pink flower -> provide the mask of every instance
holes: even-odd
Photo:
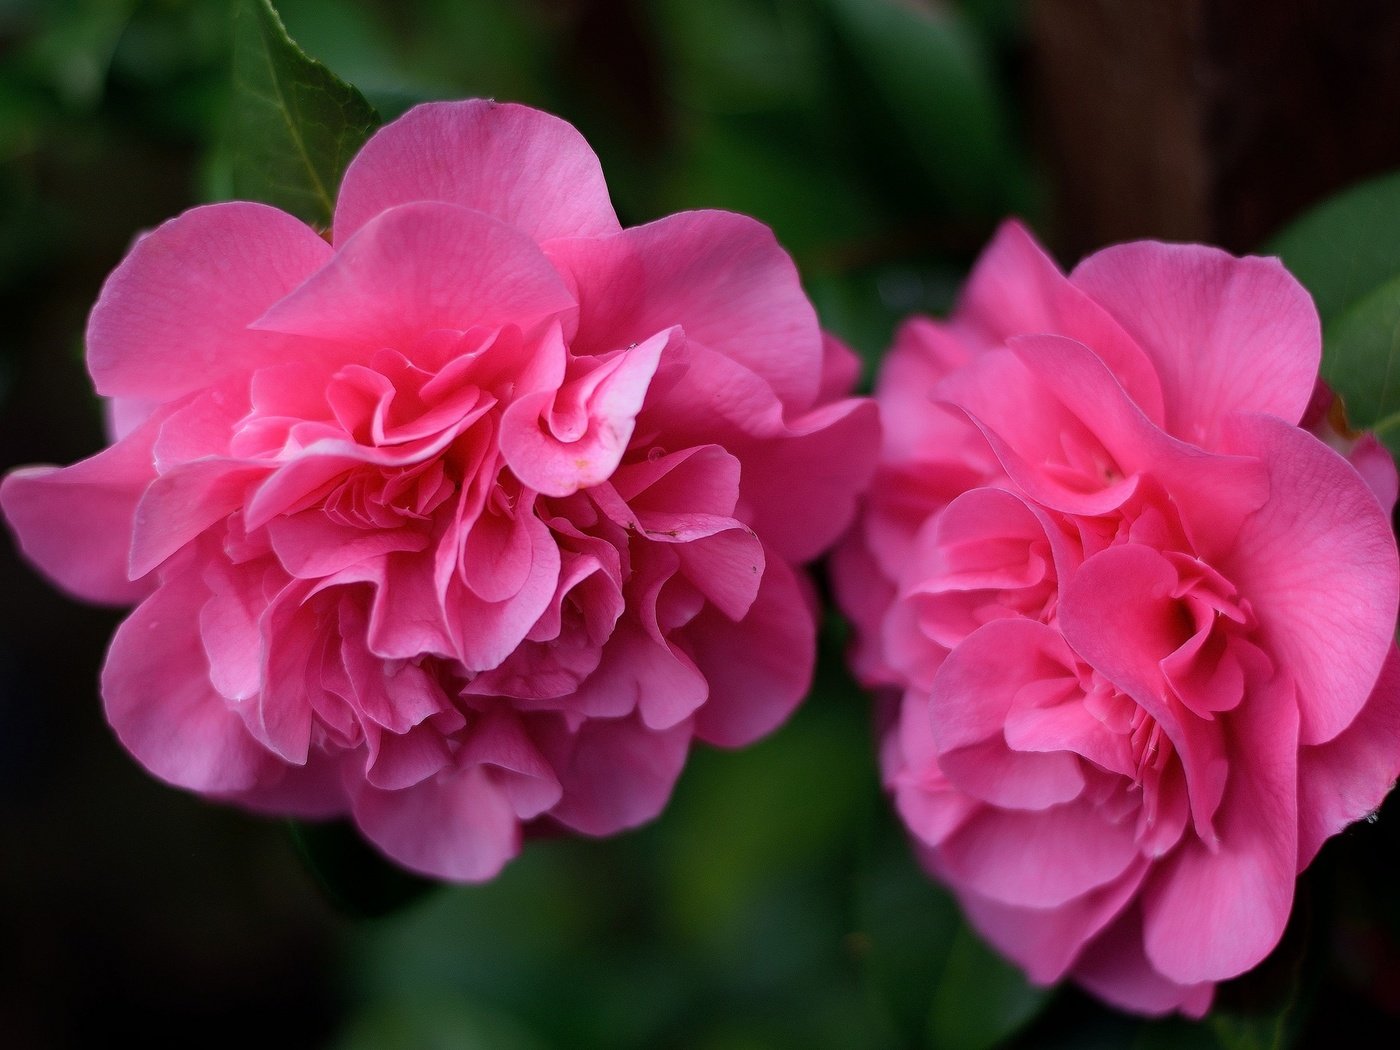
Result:
[[[111,399],[113,446],[71,467],[19,469],[2,486],[3,508],[27,555],[62,587],[89,601],[140,603],[116,633],[101,678],[108,716],[122,742],[153,774],[177,786],[260,810],[309,816],[348,814],[382,851],[410,868],[453,880],[489,879],[513,856],[532,821],[599,836],[649,820],[663,807],[693,739],[741,746],[777,727],[806,692],[813,662],[815,602],[797,566],[819,554],[845,527],[878,443],[873,403],[841,399],[855,376],[851,355],[823,337],[791,262],[762,224],[733,214],[695,211],[624,231],[616,220],[596,158],[572,126],[529,108],[474,101],[421,106],[375,134],[344,175],[330,243],[288,214],[251,202],[194,208],[141,239],[107,282],[88,324],[88,361],[98,392]]]
[[[1007,224],[984,254],[949,322],[908,321],[886,363],[877,394],[886,427],[881,460],[861,524],[837,554],[837,588],[858,629],[857,673],[884,693],[881,753],[884,780],[927,868],[955,891],[975,927],[1040,983],[1069,977],[1123,1009],[1204,1014],[1216,983],[1255,966],[1278,942],[1291,908],[1295,879],[1329,836],[1377,806],[1400,771],[1400,665],[1393,640],[1400,578],[1388,513],[1396,495],[1396,467],[1369,442],[1356,447],[1366,476],[1298,424],[1315,390],[1320,349],[1318,318],[1306,293],[1274,259],[1234,258],[1216,249],[1145,242],[1111,248],[1089,257],[1066,279],[1020,225]]]

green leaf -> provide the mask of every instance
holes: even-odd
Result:
[[[966,925],[962,925],[954,938],[934,996],[929,1018],[929,1029],[932,1045],[947,1050],[986,1050],[997,1045],[1032,1019],[1049,1000],[1051,991],[1031,986],[1019,970],[989,949]]]
[[[1362,184],[1332,198],[1303,215],[1269,243],[1267,250],[1280,256],[1290,271],[1310,290],[1325,327],[1333,323],[1381,285],[1400,275],[1400,171]]]
[[[232,185],[235,196],[276,205],[324,231],[331,225],[337,189],[346,166],[379,123],[378,115],[359,92],[302,51],[289,37],[270,0],[239,0],[235,24],[233,104],[228,127]]]
[[[288,826],[294,842],[305,863],[326,894],[341,911],[356,917],[375,917],[389,914],[414,902],[437,886],[435,882],[412,874],[390,863],[365,843],[349,824],[342,822],[312,823],[289,821]]]
[[[1004,1041],[1038,1014],[1053,994],[1051,990],[1031,987],[1018,969],[998,956],[966,925],[954,900],[919,871],[902,842],[884,846],[861,878],[857,901],[860,944],[872,990],[885,1003],[909,1045],[926,1045],[943,1050],[988,1050]]]
[[[1325,329],[1322,376],[1344,399],[1350,421],[1354,426],[1375,430],[1379,438],[1394,452],[1400,452],[1400,276],[1396,276],[1361,299]]]
[[[1393,453],[1400,453],[1400,171],[1362,184],[1312,209],[1268,245],[1312,294],[1323,324],[1324,344],[1321,374],[1344,401],[1351,424],[1376,431]]]

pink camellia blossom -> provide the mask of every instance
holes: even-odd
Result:
[[[1394,641],[1400,572],[1388,516],[1396,495],[1396,467],[1371,438],[1356,443],[1325,421],[1329,392],[1318,390],[1319,322],[1308,295],[1275,259],[1236,258],[1213,248],[1144,242],[1099,251],[1065,277],[1019,224],[1006,224],[980,260],[950,321],[908,321],[884,367],[877,391],[885,430],[880,464],[861,521],[836,556],[838,594],[857,627],[856,672],[881,693],[882,774],[925,866],[956,893],[974,926],[1041,984],[1068,977],[1123,1009],[1203,1015],[1217,983],[1257,965],[1279,940],[1290,912],[1296,877],[1328,837],[1377,806],[1400,771],[1400,666]],[[1307,424],[1355,460],[1356,466],[1299,425],[1312,403]]]
[[[141,238],[107,282],[88,324],[88,364],[99,393],[110,399],[114,444],[70,468],[23,468],[5,479],[0,499],[24,552],[64,589],[91,601],[139,604],[116,632],[101,678],[108,717],[122,742],[156,777],[204,795],[272,813],[349,817],[385,854],[420,872],[455,880],[486,880],[519,850],[523,828],[549,825],[600,836],[652,819],[664,805],[693,739],[734,747],[772,731],[805,695],[813,665],[815,599],[799,569],[845,529],[879,443],[873,403],[844,397],[856,375],[853,356],[822,334],[790,260],[763,225],[732,213],[693,212],[622,230],[594,155],[571,125],[527,107],[475,101],[422,105],[375,134],[345,173],[329,242],[291,215],[256,203],[196,207]]]

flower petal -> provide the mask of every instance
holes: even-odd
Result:
[[[165,402],[205,387],[222,376],[245,373],[285,357],[287,340],[273,333],[249,330],[248,326],[331,257],[331,249],[306,224],[275,208],[249,202],[233,202],[193,208],[141,238],[107,281],[90,318],[87,331],[87,361],[99,394]]]
[[[1147,417],[1160,424],[1162,417],[1162,390],[1150,359],[1112,315],[1064,275],[1023,225],[1014,220],[1004,222],[979,258],[959,299],[954,325],[975,330],[977,337],[994,346],[1020,334],[1053,334],[1071,338],[1091,348],[1105,362]]]
[[[1213,448],[1227,416],[1241,412],[1265,413],[1296,424],[1311,399],[1321,355],[1320,322],[1309,295],[1275,258],[1235,257],[1218,249],[1204,246],[1139,242],[1110,247],[1086,258],[1072,273],[1069,280],[1107,309],[1151,358],[1162,385],[1166,430],[1180,439]]]
[[[157,416],[114,445],[69,467],[26,467],[8,474],[0,484],[0,507],[24,554],[61,588],[85,600],[106,604],[131,604],[149,592],[150,584],[130,578],[128,567],[133,524],[141,495],[155,476],[152,449],[161,425]]]
[[[582,834],[605,835],[642,824],[656,816],[667,802],[685,759],[693,730],[688,720],[665,730],[648,729],[637,717],[617,719],[589,719],[574,733],[560,725],[539,743],[559,775],[564,795],[548,815]]]
[[[1159,1016],[1178,1011],[1190,1018],[1201,1018],[1211,1006],[1215,984],[1207,982],[1182,985],[1155,971],[1143,950],[1141,909],[1134,905],[1087,948],[1072,973],[1075,980],[1109,1003],[1136,1013]]]
[[[597,157],[580,134],[567,122],[529,107],[483,100],[420,104],[375,133],[347,168],[339,192],[333,227],[336,245],[341,245],[374,217],[398,205],[418,201],[440,201],[486,213],[540,242],[554,238],[605,236],[619,229]]]
[[[1357,718],[1336,737],[1322,744],[1300,748],[1298,781],[1299,835],[1298,870],[1306,868],[1327,838],[1377,809],[1400,775],[1400,749],[1395,742],[1400,739],[1400,651],[1392,646],[1373,692]]]
[[[364,782],[353,785],[350,792],[355,820],[361,831],[392,859],[414,870],[433,877],[466,882],[482,882],[495,876],[520,849],[519,821],[505,792],[495,784],[482,766],[444,772],[406,789],[394,791],[379,790]]]
[[[254,788],[279,765],[249,734],[241,717],[210,683],[208,663],[198,631],[199,610],[208,595],[197,572],[186,566],[184,571],[171,573],[168,579],[119,626],[102,672],[102,689],[108,719],[125,747],[155,776],[174,785],[202,792],[236,792]]]
[[[746,217],[718,211],[697,211],[673,215],[604,239],[562,241],[548,246],[549,255],[577,287],[582,313],[574,353],[604,353],[645,339],[660,331],[679,324],[688,338],[743,365],[764,380],[788,409],[804,410],[813,404],[821,379],[824,350],[815,312],[802,290],[795,267],[766,226]]]
[[[1187,985],[1233,977],[1256,965],[1279,943],[1292,905],[1298,854],[1297,780],[1298,758],[1298,714],[1285,678],[1268,689],[1258,689],[1228,716],[1228,752],[1232,757],[1228,789],[1215,816],[1216,839],[1208,842],[1191,836],[1161,863],[1142,895],[1146,954],[1154,969],[1173,982]]]
[[[1165,732],[1180,759],[1190,796],[1191,808],[1198,834],[1212,836],[1211,822],[1230,781],[1232,755],[1218,721],[1205,721],[1186,711],[1166,686],[1160,662],[1180,644],[1184,630],[1172,592],[1178,580],[1175,568],[1159,551],[1136,543],[1107,548],[1089,559],[1067,583],[1060,608],[1062,629],[1067,643],[1102,676],[1135,701]]]
[[[749,523],[781,557],[798,564],[821,555],[841,534],[854,516],[856,496],[865,488],[873,471],[880,437],[876,404],[860,398],[828,404],[801,416],[787,427],[787,433],[761,441],[734,441],[729,444],[744,462],[741,484],[742,499],[750,509]]]
[[[1298,685],[1302,742],[1313,745],[1333,738],[1352,722],[1370,695],[1391,647],[1400,595],[1400,566],[1389,518],[1354,469],[1320,441],[1280,420],[1261,416],[1231,418],[1222,434],[1226,446],[1241,454],[1258,456],[1268,470],[1270,499],[1246,520],[1228,558],[1216,565],[1253,605],[1267,649]]]
[[[695,716],[695,735],[710,743],[730,747],[743,746],[773,730],[790,715],[810,687],[815,655],[814,600],[805,594],[794,571],[778,558],[768,557],[758,592],[745,617],[736,622],[714,607],[707,607],[692,621],[680,643],[688,649],[709,685],[709,697]]]
[[[334,257],[299,287],[251,323],[256,332],[280,332],[351,345],[371,352],[387,346],[406,351],[424,334],[439,329],[464,331],[474,326],[493,327],[512,324],[522,329],[575,308],[574,300],[533,240],[485,214],[450,204],[423,202],[400,205],[377,215],[339,248]]]
[[[968,818],[938,849],[939,861],[953,882],[975,888],[981,895],[1008,905],[1041,908],[1057,907],[1122,877],[1139,854],[1130,822],[1112,823],[1082,798],[1039,811],[984,809]]]
[[[961,888],[958,897],[972,924],[992,945],[1023,967],[1032,981],[1048,984],[1062,979],[1079,958],[1081,949],[1119,915],[1136,894],[1150,866],[1146,860],[1140,859],[1115,881],[1055,908],[1041,909],[1009,906]]]
[[[583,433],[564,439],[549,430],[546,419],[569,390],[544,391],[515,400],[502,417],[500,442],[503,456],[522,483],[547,496],[564,496],[607,480],[618,466],[632,436],[637,416],[662,353],[681,336],[673,327],[623,351],[619,355],[588,376],[591,386],[581,406],[586,423]]]

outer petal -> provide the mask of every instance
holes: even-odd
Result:
[[[248,326],[331,257],[331,248],[302,222],[274,208],[245,201],[199,207],[176,217],[140,240],[108,279],[89,320],[87,334],[88,364],[99,394],[162,402],[207,386],[222,376],[246,372],[283,359],[286,340],[278,335],[248,330]]]
[[[129,570],[135,577],[149,572],[199,534],[238,509],[255,481],[270,472],[268,466],[210,458],[179,465],[152,482],[146,489],[137,506],[132,534]]]
[[[1162,419],[1162,390],[1151,361],[1111,315],[1065,277],[1025,227],[1015,220],[1004,222],[977,262],[959,302],[956,320],[958,327],[970,328],[989,343],[1002,343],[1014,336],[1032,334],[1054,334],[1074,339],[1092,348],[1112,371],[1144,413],[1159,425]]]
[[[873,471],[880,438],[876,404],[866,400],[845,400],[814,410],[792,424],[789,434],[747,444],[734,443],[733,450],[743,461],[741,488],[744,501],[751,510],[749,522],[777,554],[794,563],[806,562],[822,553],[842,533],[854,514],[856,497],[866,486]]]
[[[128,559],[136,508],[145,488],[155,477],[152,448],[159,431],[160,419],[152,419],[118,443],[92,457],[65,468],[29,467],[12,472],[0,484],[0,506],[25,555],[61,588],[85,600],[109,604],[130,604],[150,591],[149,583],[133,582],[128,575]]]
[[[558,772],[564,795],[549,816],[584,834],[605,835],[649,821],[663,809],[683,765],[693,730],[688,720],[664,731],[649,730],[635,716],[617,719],[590,719],[574,734],[560,727],[539,743]]]
[[[903,322],[896,332],[894,344],[881,362],[875,385],[882,426],[882,460],[892,463],[936,459],[975,464],[988,456],[963,414],[945,407],[934,408],[936,385],[983,352],[946,323],[917,315]]]
[[[795,267],[767,227],[747,217],[716,211],[680,213],[600,240],[573,240],[549,245],[549,254],[576,286],[582,311],[574,353],[603,353],[641,341],[663,329],[680,324],[688,338],[737,361],[764,379],[787,408],[801,410],[811,406],[819,389],[824,352],[815,312],[802,290]]]
[[[361,782],[350,787],[354,819],[364,834],[394,860],[427,875],[459,881],[478,882],[493,878],[519,850],[519,823],[509,799],[482,766],[450,771],[400,791],[381,791]]]
[[[818,402],[823,403],[840,399],[851,395],[861,375],[862,363],[858,355],[833,335],[823,331],[823,357],[822,374]]]
[[[815,626],[813,610],[792,570],[778,558],[768,557],[757,596],[744,619],[736,622],[709,606],[685,629],[684,642],[709,684],[709,698],[696,714],[695,734],[707,742],[730,747],[745,745],[778,727],[790,714],[809,689],[815,658]]]
[[[1366,433],[1359,438],[1347,458],[1363,479],[1386,513],[1392,512],[1400,495],[1400,479],[1397,475],[1396,464],[1392,455],[1379,441],[1374,434]]]
[[[1266,413],[1296,424],[1312,396],[1321,356],[1320,322],[1309,295],[1275,258],[1237,257],[1210,247],[1140,242],[1108,248],[1083,260],[1069,279],[1108,310],[1150,356],[1162,383],[1166,430],[1185,440],[1212,448],[1226,416],[1239,412]]]
[[[1121,878],[1139,855],[1130,822],[1111,824],[1087,802],[1076,800],[1039,812],[987,809],[971,817],[939,846],[938,858],[951,881],[1004,904],[1035,908],[1056,907]]]
[[[881,642],[881,625],[896,594],[896,587],[882,573],[878,564],[868,549],[858,525],[850,530],[833,551],[826,564],[838,606],[856,629],[853,645],[847,655],[847,661],[857,681],[868,687],[895,684],[900,678],[888,666]]]
[[[937,750],[932,734],[926,697],[910,692],[900,699],[877,695],[877,705],[885,710],[895,709],[895,715],[881,733],[880,759],[883,782],[893,793],[897,810],[920,846],[938,846],[959,828],[974,813],[984,808],[983,804],[955,788],[941,772],[937,760]],[[923,853],[926,864],[933,863],[932,850]]]
[[[127,618],[117,630],[102,673],[102,688],[108,719],[125,746],[155,777],[195,791],[217,793],[241,792],[255,787],[280,766],[249,734],[242,719],[213,688],[198,626],[200,609],[208,593],[191,566],[170,574],[166,582]]]
[[[1029,977],[1035,982],[1048,983],[1060,980],[1073,965],[1083,947],[1120,913],[1137,892],[1150,863],[1140,858],[1123,876],[1106,886],[1054,908],[1037,909],[1008,906],[965,890],[959,894],[959,899],[976,929],[998,949],[1025,968]]]
[[[514,324],[523,328],[574,308],[573,299],[534,242],[488,215],[450,204],[424,202],[401,205],[376,216],[338,249],[335,257],[294,292],[256,319],[255,329],[348,343],[372,351],[385,346],[407,348],[428,331]]]
[[[1306,868],[1327,838],[1378,808],[1400,774],[1400,692],[1400,651],[1392,646],[1377,684],[1361,713],[1341,734],[1324,744],[1300,748],[1298,777],[1299,835],[1298,870]]]
[[[223,800],[255,811],[282,817],[288,816],[308,820],[333,818],[347,815],[349,807],[341,781],[340,767],[336,759],[314,754],[306,766],[283,766],[271,772],[267,778],[250,790],[219,797]]]
[[[1209,982],[1182,985],[1158,973],[1147,959],[1142,947],[1142,918],[1140,908],[1133,906],[1087,948],[1073,972],[1073,977],[1095,994],[1125,1010],[1159,1016],[1178,1011],[1191,1018],[1201,1018],[1209,1008],[1213,997],[1214,984]]]
[[[1400,567],[1388,517],[1357,473],[1339,455],[1309,435],[1276,419],[1257,416],[1233,418],[1225,429],[1225,441],[1234,451],[1259,457],[1269,470],[1270,498],[1242,527],[1228,562],[1217,565],[1251,603],[1264,631],[1268,650],[1298,685],[1302,743],[1329,741],[1353,721],[1370,694],[1391,647],[1400,595]]]
[[[485,212],[537,241],[563,237],[602,236],[619,230],[596,155],[572,125],[545,113],[524,106],[481,100],[421,104],[375,133],[351,163],[342,180],[334,221],[335,243],[342,244],[377,214],[398,205],[418,201],[442,201]]]

